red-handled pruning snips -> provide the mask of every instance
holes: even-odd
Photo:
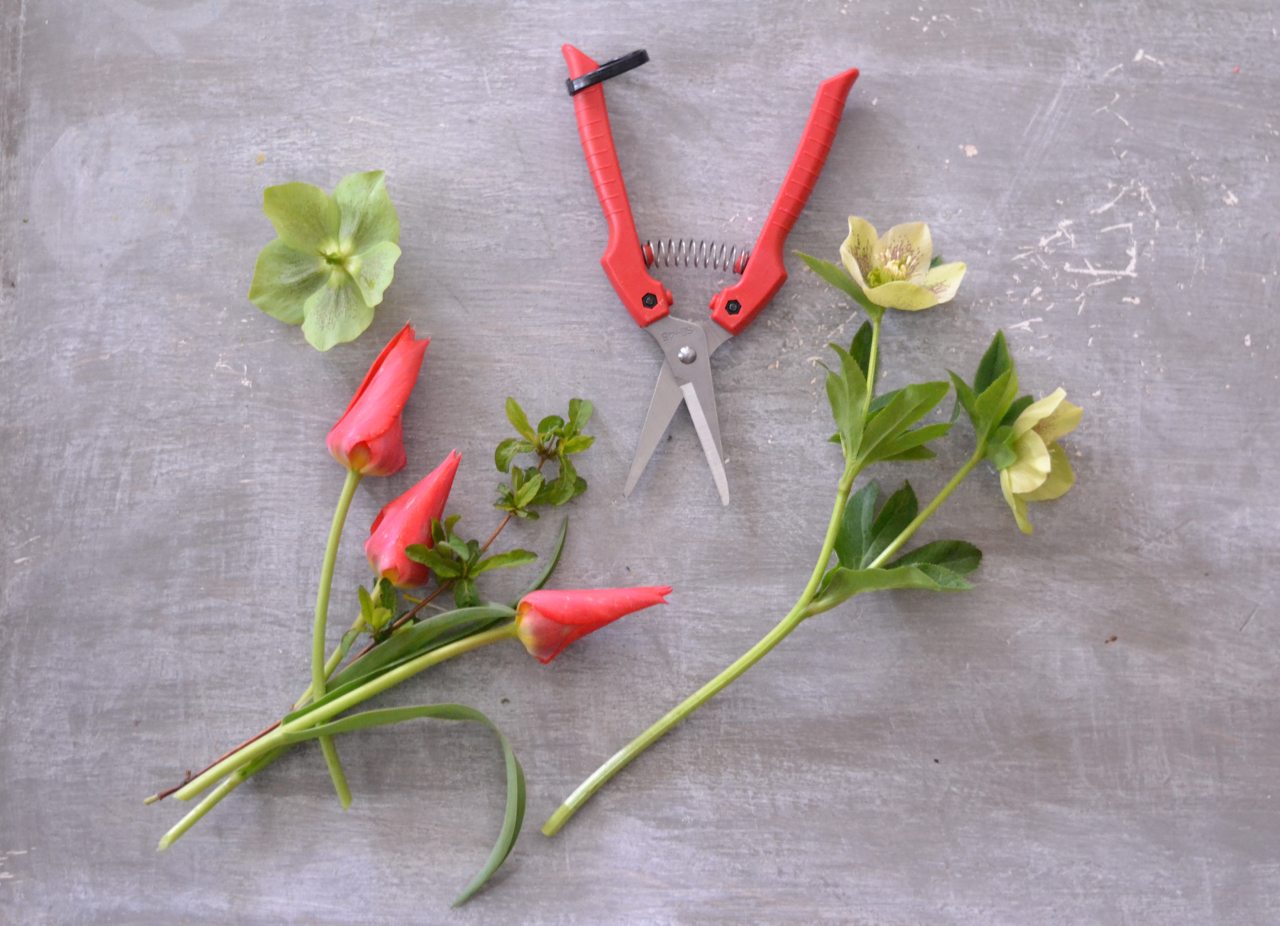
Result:
[[[838,129],[847,95],[859,72],[854,68],[821,82],[796,154],[751,252],[691,241],[641,242],[637,234],[610,127],[602,82],[649,60],[642,50],[601,65],[568,43],[562,49],[569,71],[568,86],[588,167],[609,228],[609,239],[600,263],[634,321],[653,336],[663,351],[664,361],[623,493],[629,495],[682,402],[688,409],[724,505],[729,499],[710,363],[714,351],[729,338],[744,331],[788,278],[783,261],[784,243],[818,179]],[[714,295],[710,302],[710,318],[692,322],[670,316],[673,295],[647,269],[657,261],[710,266],[740,274],[742,278]]]

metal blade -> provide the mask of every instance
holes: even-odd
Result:
[[[682,394],[700,441],[718,491],[723,506],[727,506],[730,500],[726,474],[719,449],[716,444],[715,436],[693,383],[687,383],[680,388]]]
[[[684,398],[683,394],[668,365],[664,362],[662,366],[640,436],[630,472],[624,487],[624,496],[630,495],[666,431]]]

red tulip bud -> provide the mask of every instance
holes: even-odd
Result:
[[[673,590],[668,586],[571,590],[538,590],[525,595],[517,607],[516,625],[518,637],[529,652],[543,663],[547,664],[572,642],[627,614],[658,604],[666,604],[665,596]]]
[[[328,435],[327,444],[331,453],[342,465],[363,475],[388,476],[403,468],[406,461],[402,437],[402,411],[416,382],[429,339],[416,340],[412,325],[406,324],[376,358],[344,414]]]
[[[441,464],[407,492],[386,505],[374,520],[364,549],[374,572],[380,577],[385,577],[398,587],[410,587],[424,584],[429,576],[428,567],[408,559],[404,548],[417,544],[432,545],[431,521],[442,517],[455,474],[462,456],[454,449]]]

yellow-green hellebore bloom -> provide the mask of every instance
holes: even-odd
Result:
[[[882,307],[911,311],[922,310],[952,300],[966,271],[966,266],[962,261],[930,267],[933,257],[931,235],[927,224],[918,222],[895,225],[881,238],[874,227],[864,219],[852,215],[849,219],[849,234],[840,248],[842,263],[872,303]]]
[[[1027,515],[1027,503],[1051,500],[1061,497],[1075,484],[1075,476],[1066,454],[1056,441],[1075,430],[1081,420],[1084,409],[1067,401],[1065,390],[1059,388],[1048,396],[1030,405],[1018,416],[1012,427],[1014,440],[1012,446],[1017,458],[1000,472],[1001,487],[1005,498],[1021,530],[1029,535],[1033,529]]]

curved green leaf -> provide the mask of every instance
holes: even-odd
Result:
[[[520,598],[543,587],[553,573],[563,552],[567,538],[568,518],[562,520],[553,551],[546,561],[545,567],[533,584],[521,594]]]
[[[478,891],[506,860],[518,838],[525,811],[526,788],[523,770],[507,738],[489,718],[479,711],[461,704],[440,704],[368,710],[304,730],[286,733],[282,738],[283,744],[290,745],[325,736],[332,736],[380,726],[420,719],[437,719],[478,723],[487,727],[496,735],[502,748],[506,771],[506,806],[499,836],[484,865],[452,903],[455,907],[464,903]]]

